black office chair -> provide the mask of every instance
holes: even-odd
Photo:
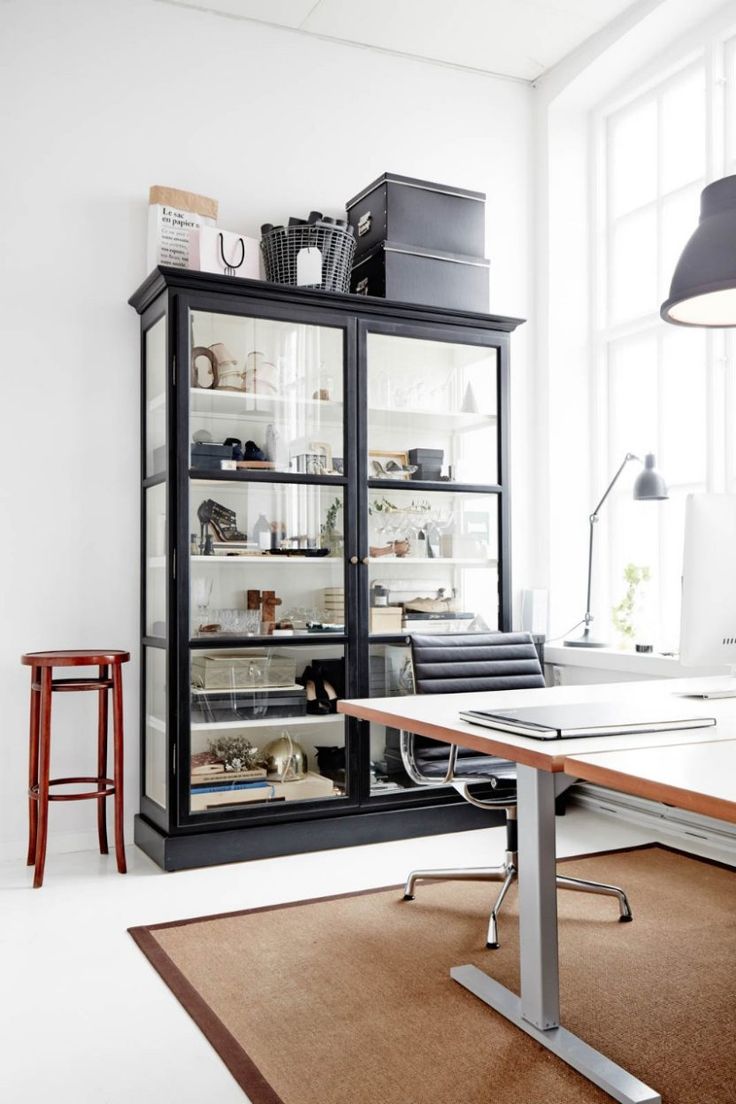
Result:
[[[430,786],[449,783],[470,803],[483,809],[504,809],[506,816],[506,853],[504,863],[500,867],[412,871],[406,882],[404,900],[413,901],[415,882],[442,880],[475,881],[499,881],[503,883],[490,915],[487,939],[487,948],[498,948],[497,918],[502,903],[517,874],[516,764],[501,759],[401,731],[400,738],[401,756],[406,773],[417,785]],[[422,694],[505,690],[544,687],[544,680],[536,647],[527,633],[413,634],[410,639],[415,693]],[[621,922],[631,921],[633,917],[625,892],[616,886],[557,875],[558,888],[613,896],[618,898]]]

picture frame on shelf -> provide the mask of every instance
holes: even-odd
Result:
[[[393,479],[400,481],[410,481],[415,468],[408,463],[408,453],[404,451],[378,450],[368,450],[368,478]]]
[[[303,474],[318,475],[334,474],[333,468],[332,449],[329,443],[314,441],[305,442],[302,440],[292,445],[292,453],[290,461],[296,471]]]

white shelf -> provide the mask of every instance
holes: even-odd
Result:
[[[315,421],[327,421],[341,424],[343,419],[343,403],[335,401],[303,398],[296,395],[289,396],[256,394],[247,392],[191,388],[191,413],[217,416],[242,417],[252,420],[274,421],[275,417],[289,409],[296,411],[319,411],[320,415],[324,413],[328,417],[315,419]]]
[[[342,425],[344,414],[343,402],[303,398],[297,395],[274,396],[235,391],[191,388],[191,414],[217,417],[241,417],[245,420],[271,422],[290,411],[302,422],[320,422],[324,424]],[[438,411],[391,407],[376,407],[368,404],[368,426],[430,429],[452,431],[494,426],[497,422],[497,415],[456,411]],[[313,419],[308,416],[310,412],[316,415]]]
[[[399,427],[403,430],[407,426],[419,429],[462,430],[493,426],[498,422],[496,414],[469,413],[457,411],[432,411],[392,407],[374,407],[369,404],[367,410],[369,432],[372,425],[384,427]]]
[[[437,565],[472,566],[482,566],[488,568],[497,568],[499,562],[495,559],[479,558],[415,557],[400,557],[388,556],[368,557],[370,565],[390,564],[392,567],[399,564],[415,566],[420,565],[432,566]]]
[[[315,557],[289,556],[272,556],[268,555],[258,556],[216,555],[207,556],[198,555],[189,557],[191,563],[222,563],[244,565],[242,564],[256,565],[260,567],[276,565],[283,567],[288,566],[293,566],[297,563],[304,565],[344,564],[344,558],[332,556]]]
[[[233,730],[243,728],[268,727],[310,726],[319,725],[343,725],[343,714],[312,715],[306,714],[301,716],[283,717],[268,717],[261,719],[219,722],[193,722],[190,727],[192,732],[207,731],[215,729],[222,730]]]

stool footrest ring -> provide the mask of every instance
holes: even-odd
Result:
[[[89,792],[70,794],[48,794],[48,801],[72,801],[76,800],[106,798],[115,795],[114,779],[94,776],[79,776],[54,779],[49,779],[49,786],[83,783],[94,783],[98,785],[103,784],[105,788]],[[29,788],[28,795],[30,799],[39,800],[39,784],[35,784]]]

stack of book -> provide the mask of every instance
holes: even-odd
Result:
[[[260,555],[261,551],[259,547],[255,542],[249,541],[221,541],[213,540],[212,545],[214,555],[230,555],[234,554],[243,555]]]
[[[460,632],[468,629],[475,617],[475,613],[465,612],[422,612],[405,609],[402,622],[402,629],[408,632],[426,633],[437,632]]]
[[[328,587],[323,589],[323,606],[328,624],[339,625],[344,625],[345,621],[344,596],[344,587]]]
[[[287,782],[269,781],[264,770],[259,778],[240,778],[234,772],[225,774],[217,781],[214,776],[192,775],[190,807],[193,812],[225,805],[235,805],[277,801],[321,799],[337,796],[337,790],[333,782],[328,778],[309,771],[303,778]]]

